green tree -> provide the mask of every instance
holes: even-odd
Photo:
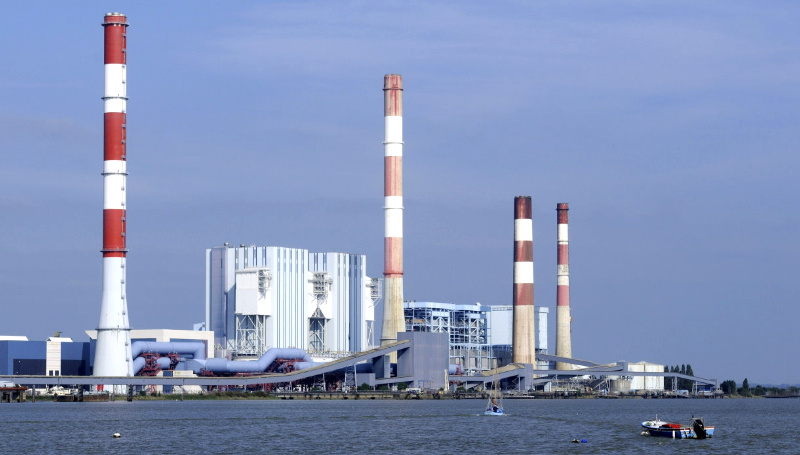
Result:
[[[736,394],[737,392],[737,386],[736,381],[732,380],[727,380],[723,381],[720,387],[722,389],[723,393],[731,395],[732,394]]]
[[[739,390],[740,395],[745,396],[751,396],[751,393],[749,383],[747,378],[745,378],[742,384],[742,386]]]
[[[672,382],[673,378],[671,377],[665,377],[665,379],[664,386],[665,390],[672,390]],[[665,365],[664,370],[665,373],[669,373],[670,371],[669,367]]]

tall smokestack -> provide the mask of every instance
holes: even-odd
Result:
[[[385,294],[381,346],[397,340],[398,332],[405,332],[405,322],[403,310],[404,295],[403,290],[403,208],[402,185],[402,154],[403,148],[402,125],[402,76],[397,74],[387,74],[384,78],[384,109],[385,129],[384,152],[384,190],[385,200],[384,204],[385,222],[384,258]],[[392,361],[397,360],[394,352],[391,356]]]
[[[513,281],[513,319],[512,354],[514,363],[525,363],[532,364],[536,369],[535,352],[535,326],[534,297],[533,238],[531,196],[516,196],[514,202],[514,258]]]
[[[571,326],[569,282],[568,209],[568,203],[557,203],[557,263],[557,317],[556,350],[556,356],[571,358]],[[574,366],[561,362],[556,362],[556,370],[571,370]]]
[[[130,332],[126,298],[126,136],[126,67],[127,17],[120,13],[107,13],[103,22],[105,47],[104,138],[104,161],[103,176],[104,188],[103,233],[103,286],[101,311],[97,332],[97,340],[93,371],[95,376],[133,376],[130,343]]]

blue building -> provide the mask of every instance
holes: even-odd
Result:
[[[92,342],[74,342],[68,338],[51,337],[46,341],[29,341],[25,339],[0,340],[0,375],[18,375],[79,376],[91,374]]]

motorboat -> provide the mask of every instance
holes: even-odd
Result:
[[[642,434],[647,434],[651,436],[672,438],[675,439],[704,439],[712,437],[714,433],[715,427],[711,426],[705,426],[704,417],[692,417],[690,425],[682,425],[677,423],[662,421],[656,416],[655,420],[642,421],[641,426],[645,429]]]

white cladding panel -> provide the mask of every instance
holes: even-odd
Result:
[[[403,140],[403,118],[400,116],[385,116],[385,143],[395,143],[402,144]],[[402,146],[398,147],[394,144],[386,144],[388,145],[385,149],[385,156],[402,156]]]
[[[45,375],[50,376],[61,376],[61,342],[55,341],[46,341],[46,358]]]
[[[545,353],[548,352],[548,328],[549,308],[540,306],[535,306],[536,330],[536,344],[537,350]]]
[[[513,308],[509,305],[503,305],[501,306],[490,306],[491,310],[488,315],[489,335],[489,345],[512,345],[513,321]]]
[[[385,209],[385,237],[392,237],[399,238],[403,237],[403,210],[399,208]]]
[[[522,218],[520,219],[514,219],[514,241],[533,241],[532,219],[528,218]]]
[[[126,208],[125,181],[125,174],[106,174],[103,179],[104,191],[103,209],[116,209],[121,210]]]
[[[489,338],[489,344],[496,346],[512,344],[513,322],[513,307],[510,305],[495,305],[487,307],[491,309],[488,314]],[[548,346],[547,338],[548,326],[549,308],[540,306],[535,306],[536,343],[537,349],[542,352],[547,352]]]
[[[265,273],[269,277],[269,269],[265,268],[250,268],[242,270],[236,271],[235,304],[235,314],[250,315],[271,315],[270,306],[270,301],[271,295],[270,290],[269,281],[263,282]]]
[[[319,301],[321,311],[329,319],[326,323],[326,331],[325,350],[340,351],[354,352],[370,349],[367,334],[368,327],[374,320],[367,284],[371,281],[366,275],[366,256],[344,253],[311,253],[309,257],[311,272],[327,272],[331,283],[330,291],[325,301]],[[318,304],[314,303],[310,309],[309,315],[315,311]]]
[[[104,64],[105,78],[105,97],[117,97],[124,98],[127,96],[126,81],[126,64]]]
[[[631,390],[637,391],[642,390],[652,391],[664,389],[664,376],[632,376],[631,385]],[[634,372],[664,372],[664,366],[662,365],[645,362],[638,362],[636,363],[628,363],[628,370]]]

